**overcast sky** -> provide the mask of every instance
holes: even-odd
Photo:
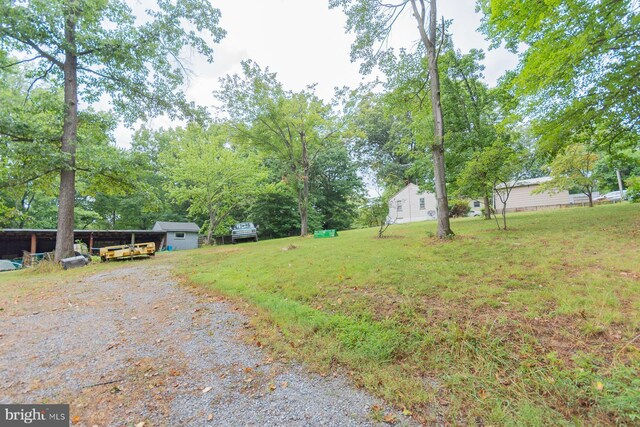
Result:
[[[328,0],[212,0],[214,6],[220,9],[222,14],[221,26],[227,31],[227,35],[220,44],[214,46],[215,54],[214,64],[209,64],[196,57],[184,59],[193,73],[185,90],[188,98],[200,105],[210,106],[215,103],[212,93],[218,86],[218,79],[226,74],[240,72],[240,60],[251,59],[276,73],[286,89],[299,90],[309,84],[317,83],[317,94],[328,101],[333,95],[335,87],[349,86],[353,87],[374,77],[359,75],[359,64],[351,63],[349,53],[353,35],[347,35],[344,30],[345,18],[341,9],[328,10]],[[450,28],[456,48],[465,52],[472,48],[481,48],[486,52],[485,77],[488,85],[494,85],[505,70],[515,67],[517,60],[515,56],[501,49],[488,52],[488,44],[477,30],[481,17],[475,13],[475,0],[440,0],[438,14],[454,21]],[[411,15],[406,10],[404,19],[397,22],[390,43],[393,47],[413,48],[418,41],[418,33]],[[129,146],[131,132],[119,127],[115,137],[119,146]],[[148,124],[152,127],[168,127],[178,125],[163,119],[155,119]],[[148,2],[144,0],[137,0],[133,9],[144,8]]]

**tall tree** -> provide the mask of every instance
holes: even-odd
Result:
[[[447,43],[440,59],[440,67],[442,78],[443,106],[443,112],[447,126],[446,136],[448,145],[447,168],[449,177],[457,177],[465,167],[468,161],[479,152],[488,147],[498,138],[498,132],[496,126],[500,118],[497,100],[496,91],[490,89],[483,81],[481,60],[485,58],[483,52],[475,49],[466,54],[454,50],[452,44]],[[483,199],[485,208],[485,215],[486,219],[491,219],[490,202],[490,191],[485,191],[475,194],[466,196]],[[455,193],[457,189],[455,179],[452,183]]]
[[[469,195],[485,194],[492,191],[496,205],[498,200],[502,205],[500,210],[503,220],[503,229],[507,231],[506,206],[512,190],[520,179],[525,177],[529,169],[527,166],[533,163],[535,156],[516,138],[511,135],[502,135],[489,146],[480,151],[475,152],[457,178],[457,183],[462,194]],[[500,226],[496,215],[496,222],[499,230]],[[486,206],[486,210],[493,207]]]
[[[576,188],[588,197],[590,207],[593,207],[593,193],[597,184],[597,178],[593,171],[599,156],[592,152],[587,144],[575,143],[568,146],[552,160],[549,166],[552,178],[551,180],[544,183],[535,190],[536,193],[541,193],[546,191],[555,192],[562,190],[570,190]]]
[[[403,99],[396,103],[396,87],[392,84],[388,84],[384,93],[377,93],[371,85],[364,85],[354,90],[343,90],[339,93],[343,104],[342,115],[347,119],[344,135],[351,156],[360,169],[362,175],[385,190],[396,191],[408,182],[420,184],[427,178],[414,167],[415,161],[425,157],[423,147],[416,143],[408,118],[413,110],[413,104]]]
[[[350,228],[357,214],[357,209],[364,190],[361,179],[357,173],[357,164],[351,160],[345,146],[335,144],[320,152],[310,172],[310,190],[314,208],[322,215],[322,228],[343,230]]]
[[[434,184],[438,207],[438,237],[443,238],[454,234],[450,227],[445,168],[444,122],[442,110],[438,64],[440,45],[445,36],[444,21],[438,38],[439,25],[436,0],[405,0],[394,3],[384,3],[377,0],[329,0],[330,7],[342,7],[347,16],[347,31],[356,33],[356,40],[352,46],[351,56],[353,60],[364,59],[362,71],[370,70],[385,55],[381,55],[381,50],[374,45],[384,43],[397,19],[405,10],[410,9],[416,21],[418,31],[427,59],[433,130],[433,137],[430,148],[434,174]]]
[[[285,179],[292,187],[297,197],[300,220],[300,228],[302,237],[308,233],[310,200],[310,176],[313,164],[319,152],[330,143],[336,140],[339,130],[330,107],[317,97],[312,86],[303,91],[295,92],[285,90],[277,79],[276,74],[262,69],[252,61],[242,62],[243,75],[227,76],[221,80],[222,88],[217,94],[223,104],[223,110],[229,114],[235,137],[240,141],[248,142],[268,152],[286,166]]]
[[[64,116],[60,148],[63,159],[59,167],[60,179],[58,222],[55,259],[59,260],[73,253],[73,238],[79,91],[83,95],[82,100],[89,102],[97,101],[104,94],[110,95],[114,109],[130,123],[139,118],[166,112],[192,113],[193,109],[178,90],[185,78],[185,70],[179,59],[183,48],[190,46],[212,62],[212,50],[207,39],[211,37],[217,43],[225,34],[218,26],[220,13],[206,0],[177,0],[173,2],[159,0],[156,9],[147,12],[145,19],[137,20],[127,2],[119,0],[94,1],[90,0],[54,0],[46,2],[35,0],[1,0],[0,5],[0,36],[4,47],[10,50],[24,53],[25,59],[16,63],[27,61],[37,63],[37,73],[33,80],[52,80],[64,87]],[[186,27],[185,22],[192,24],[195,29]]]
[[[202,215],[206,217],[207,242],[210,243],[213,235],[234,210],[249,203],[257,193],[260,182],[265,176],[257,156],[250,152],[239,152],[236,148],[229,145],[227,134],[221,130],[219,125],[214,125],[207,129],[193,123],[186,128],[169,131],[171,142],[167,150],[160,154],[168,180],[165,189],[170,197],[176,201],[189,203],[188,213],[193,218]]]

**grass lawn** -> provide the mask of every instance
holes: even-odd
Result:
[[[293,238],[190,251],[174,255],[180,260],[178,273],[191,283],[248,303],[257,340],[276,355],[302,360],[319,373],[345,372],[362,386],[427,423],[437,418],[454,424],[503,425],[591,425],[640,423],[640,205],[621,204],[517,214],[509,215],[510,231],[497,231],[495,223],[476,218],[457,220],[451,225],[458,236],[446,242],[433,237],[435,222],[391,226],[385,239],[376,239],[374,228],[344,232],[334,239]]]

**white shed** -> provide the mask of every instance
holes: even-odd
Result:
[[[531,193],[535,190],[542,184],[551,180],[552,177],[544,177],[522,180],[518,181],[513,188],[507,201],[507,212],[535,210],[549,208],[559,207],[570,204],[569,192],[566,190],[555,192],[546,191],[538,194]],[[502,203],[497,194],[494,194],[494,208],[499,212],[502,208]],[[499,187],[497,191],[503,191]]]
[[[416,184],[410,183],[389,200],[389,220],[394,223],[405,223],[422,221],[427,220],[435,220],[437,217],[437,201],[434,193],[426,192],[421,192]]]

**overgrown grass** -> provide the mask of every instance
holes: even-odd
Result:
[[[180,274],[197,285],[248,302],[255,311],[256,338],[277,354],[302,360],[321,373],[339,370],[351,375],[356,382],[400,407],[406,407],[425,423],[442,414],[450,423],[514,425],[634,424],[640,422],[640,231],[640,205],[622,204],[510,215],[511,231],[497,231],[494,224],[480,219],[466,219],[453,222],[456,238],[443,242],[429,236],[435,232],[435,223],[426,222],[392,227],[386,239],[375,239],[375,229],[345,231],[336,239],[293,238],[181,253]]]

